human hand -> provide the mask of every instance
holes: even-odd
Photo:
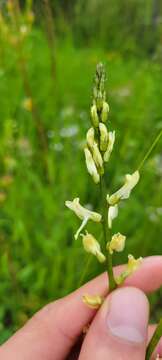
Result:
[[[154,326],[148,327],[149,311],[149,307],[147,299],[144,293],[154,291],[162,285],[162,256],[145,258],[139,270],[126,280],[124,287],[116,290],[108,296],[98,312],[85,306],[82,301],[82,296],[87,293],[92,294],[107,295],[107,275],[103,274],[83,286],[82,287],[66,297],[48,305],[37,313],[26,325],[7,341],[0,349],[0,359],[5,360],[51,360],[74,359],[85,360],[90,359],[97,360],[101,359],[144,360],[147,340],[154,331]],[[81,347],[79,354],[75,352],[73,347],[79,337],[82,333],[83,328],[91,322],[90,327]],[[115,268],[115,273],[118,274],[123,270],[123,266],[119,266]],[[162,356],[162,344],[159,343],[157,352]]]

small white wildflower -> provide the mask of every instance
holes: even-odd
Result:
[[[132,255],[128,255],[128,263],[126,267],[126,270],[120,275],[116,278],[116,281],[118,285],[122,284],[126,278],[134,273],[140,266],[142,262],[142,257],[141,257],[137,259],[135,259]]]
[[[97,309],[101,306],[103,302],[103,298],[101,296],[97,295],[90,295],[87,294],[83,295],[83,302],[89,307],[93,309]]]
[[[112,228],[112,222],[118,215],[118,206],[116,203],[114,206],[110,206],[108,210],[108,227],[111,228]]]
[[[83,243],[83,246],[86,252],[90,253],[97,257],[98,261],[101,263],[105,262],[106,258],[102,252],[101,251],[100,245],[93,235],[86,232],[86,234],[81,236],[84,238],[82,239]]]
[[[101,114],[101,119],[104,124],[107,120],[109,111],[109,106],[107,102],[105,101],[104,100]]]
[[[97,108],[95,104],[91,106],[91,115],[92,123],[94,127],[98,127],[99,123],[99,119],[97,111]]]
[[[140,176],[139,172],[137,169],[132,175],[128,174],[125,177],[125,183],[118,191],[111,195],[112,196],[107,195],[107,200],[109,204],[109,205],[113,205],[118,203],[121,199],[122,200],[129,198],[131,192],[134,187],[135,187],[139,180]]]
[[[86,162],[86,164],[88,172],[92,177],[95,183],[99,183],[100,179],[100,177],[97,170],[96,166],[91,153],[87,147],[84,150]]]
[[[80,227],[76,233],[74,237],[77,239],[79,235],[82,230],[86,225],[89,220],[91,220],[95,222],[100,222],[102,217],[99,213],[91,211],[87,209],[80,205],[79,200],[79,198],[76,198],[72,201],[66,201],[65,204],[68,208],[72,210],[82,221],[82,223]]]
[[[126,236],[125,236],[118,232],[118,233],[113,235],[111,240],[107,245],[107,250],[111,253],[109,254],[113,254],[113,251],[120,252],[122,252],[124,250],[125,244]]]
[[[92,126],[87,132],[87,137],[86,135],[87,143],[87,144],[91,150],[92,150],[94,143],[94,133],[95,135],[94,129]]]
[[[92,152],[93,154],[93,158],[97,167],[100,168],[102,168],[103,164],[103,161],[102,156],[99,150],[97,143],[95,142],[93,146]]]
[[[106,151],[104,155],[104,161],[107,162],[108,162],[113,149],[114,144],[115,140],[115,131],[111,132],[109,132],[108,135],[108,145]]]
[[[101,151],[106,151],[108,143],[108,133],[107,128],[103,123],[99,123],[100,137],[100,147]]]

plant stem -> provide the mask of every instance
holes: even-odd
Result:
[[[162,318],[161,318],[159,323],[151,339],[147,348],[146,355],[146,356],[145,360],[149,360],[150,359],[152,354],[153,354],[153,352],[159,341],[162,336]]]
[[[92,260],[92,256],[90,255],[89,254],[85,265],[84,270],[81,275],[79,280],[77,288],[79,288],[84,282],[84,280],[88,271],[90,265]]]
[[[102,223],[104,239],[105,250],[107,262],[107,266],[108,280],[109,281],[108,286],[110,291],[113,291],[116,287],[117,286],[115,280],[113,272],[112,257],[112,255],[106,250],[106,246],[109,240],[108,228],[107,219],[107,206],[106,197],[105,180],[103,176],[101,178],[100,185],[100,189],[102,208]]]
[[[138,170],[139,170],[141,169],[148,158],[153,150],[160,139],[162,135],[162,130],[160,130],[160,131],[156,137],[152,144],[146,153],[139,166],[138,165]]]

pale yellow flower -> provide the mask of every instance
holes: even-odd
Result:
[[[88,172],[92,177],[95,183],[99,183],[100,179],[100,175],[99,175],[94,161],[91,153],[89,149],[87,148],[84,149],[86,164]]]
[[[125,182],[124,184],[118,191],[111,195],[112,196],[107,195],[107,200],[109,204],[109,205],[113,205],[118,203],[121,199],[122,200],[129,198],[131,192],[134,187],[135,187],[139,180],[140,176],[139,172],[138,170],[131,174],[132,175],[128,174],[125,177]]]
[[[91,220],[95,222],[100,222],[102,217],[99,213],[91,211],[88,209],[87,209],[80,205],[79,200],[79,198],[75,198],[73,201],[66,201],[65,204],[68,208],[72,210],[82,221],[82,223],[80,227],[76,233],[75,235],[75,239],[77,239],[79,235],[82,230],[86,225],[89,220]]]
[[[128,255],[128,265],[127,263],[126,268],[124,272],[116,278],[116,281],[118,285],[122,284],[126,278],[134,273],[140,266],[142,262],[142,257],[141,257],[137,259],[135,259],[132,255]]]
[[[89,307],[93,309],[97,309],[101,306],[103,302],[103,298],[101,296],[97,295],[90,295],[87,294],[83,295],[83,302]]]
[[[100,245],[93,235],[86,232],[86,234],[81,236],[84,238],[82,239],[83,243],[83,246],[86,252],[90,253],[97,257],[98,261],[101,263],[105,262],[106,258],[102,252],[101,251]]]
[[[108,145],[106,151],[104,155],[104,161],[107,162],[108,162],[113,149],[114,144],[115,140],[115,131],[111,132],[109,132],[108,135]]]
[[[125,244],[126,236],[125,236],[118,232],[118,233],[113,235],[111,240],[107,245],[107,250],[111,253],[109,254],[113,254],[114,251],[118,252],[122,252],[124,250]]]

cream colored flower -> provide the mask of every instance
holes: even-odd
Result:
[[[104,161],[107,162],[108,162],[113,149],[114,144],[115,140],[115,131],[111,132],[109,132],[108,135],[108,145],[106,151],[104,155]]]
[[[125,182],[123,186],[116,192],[110,196],[108,194],[107,196],[107,200],[109,204],[109,205],[113,205],[118,203],[121,199],[122,200],[129,198],[131,192],[134,187],[135,187],[139,180],[140,176],[139,172],[137,169],[132,175],[128,174],[125,177]]]
[[[93,146],[92,152],[93,154],[93,160],[94,160],[96,165],[98,168],[102,168],[103,164],[103,160],[97,144],[96,141]]]
[[[85,154],[86,164],[88,172],[92,177],[95,183],[99,183],[100,179],[100,175],[99,175],[94,161],[91,153],[88,148],[85,148],[84,151]]]
[[[72,210],[82,221],[82,223],[80,227],[76,233],[75,235],[75,239],[77,239],[79,235],[82,230],[86,225],[89,220],[91,220],[95,222],[100,222],[102,217],[99,213],[91,211],[88,209],[87,209],[80,205],[79,200],[79,198],[75,198],[73,201],[66,201],[65,204],[68,208]]]
[[[109,254],[113,254],[114,251],[118,252],[122,252],[124,250],[125,244],[126,236],[125,236],[118,232],[118,233],[113,235],[111,240],[107,245],[107,250],[111,253]]]
[[[117,204],[113,206],[109,206],[108,213],[108,227],[111,228],[112,228],[112,222],[118,215],[118,206]]]
[[[101,296],[97,295],[90,295],[87,294],[83,295],[83,302],[89,307],[93,309],[97,309],[101,306],[103,302],[103,298]]]
[[[84,238],[82,239],[83,243],[83,246],[86,252],[90,253],[97,257],[98,261],[101,263],[105,262],[106,258],[102,252],[101,251],[100,245],[96,239],[95,239],[93,235],[86,232],[86,234],[81,236]]]
[[[94,142],[94,138],[95,132],[93,127],[91,127],[87,132],[87,137],[86,135],[87,141],[87,143],[90,149],[92,150],[93,148]]]
[[[101,123],[99,123],[100,137],[100,147],[101,151],[106,151],[108,143],[108,135],[107,126],[106,128],[105,124]]]
[[[120,275],[116,278],[116,281],[118,285],[122,284],[126,278],[134,273],[140,266],[142,262],[142,257],[141,257],[137,259],[135,259],[132,255],[128,255],[128,263],[126,267],[126,270]]]

